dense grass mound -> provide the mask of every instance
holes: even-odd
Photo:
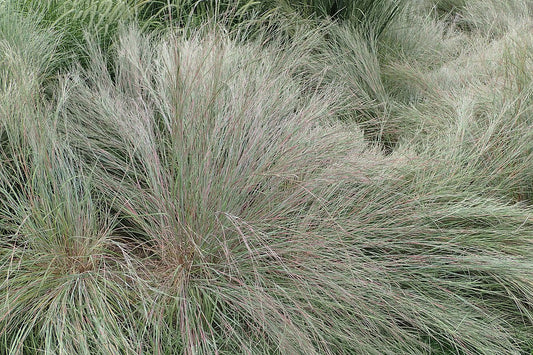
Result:
[[[533,141],[531,61],[533,48],[526,2],[511,1],[504,20],[493,22],[497,1],[483,11],[479,2],[443,1],[436,3],[310,1],[294,2],[115,2],[125,11],[94,12],[112,2],[25,2],[0,4],[0,170],[0,354],[529,354],[533,349]],[[77,8],[73,23],[65,19]]]

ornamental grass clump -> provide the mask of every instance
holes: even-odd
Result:
[[[25,152],[24,156],[10,162],[10,168],[18,168],[17,175],[3,167],[0,176],[0,194],[5,202],[0,210],[0,228],[2,235],[0,250],[1,279],[0,290],[2,316],[0,320],[0,346],[2,354],[51,353],[85,354],[134,353],[140,349],[134,325],[138,292],[131,287],[126,266],[128,258],[120,244],[113,237],[116,221],[98,202],[93,196],[89,178],[74,170],[74,157],[57,147],[47,150]]]
[[[336,334],[322,334],[319,315],[308,314],[302,292],[310,287],[304,274],[320,281],[327,272],[316,260],[317,269],[301,270],[299,264],[314,259],[312,249],[323,243],[322,236],[304,232],[330,216],[320,216],[321,203],[311,182],[321,179],[325,169],[348,154],[362,154],[365,145],[359,132],[342,131],[331,122],[318,120],[336,110],[334,87],[327,93],[305,94],[291,74],[292,67],[298,67],[307,48],[277,56],[273,49],[264,54],[257,45],[238,44],[212,34],[185,40],[173,37],[156,42],[133,31],[123,36],[117,51],[117,83],[112,82],[98,59],[85,77],[87,84],[78,75],[66,79],[61,110],[64,114],[65,137],[89,166],[95,166],[101,191],[116,201],[131,249],[143,250],[145,268],[138,273],[148,275],[153,291],[155,308],[149,320],[155,330],[149,346],[165,352],[178,348],[187,353],[247,350],[254,353],[277,350],[299,352],[331,351],[328,339]],[[328,290],[323,296],[317,295],[318,303],[335,302]]]
[[[451,190],[449,194],[418,189],[419,185],[436,186],[439,176],[421,175],[423,156],[410,160],[402,154],[384,155],[379,149],[364,142],[361,131],[335,120],[345,110],[342,87],[326,86],[313,90],[299,74],[304,62],[316,54],[303,41],[282,52],[283,44],[271,42],[269,48],[249,41],[242,43],[209,31],[184,39],[173,35],[159,39],[130,30],[121,35],[114,63],[116,78],[110,76],[96,46],[88,46],[93,60],[88,71],[76,71],[64,77],[58,101],[59,132],[87,168],[94,172],[94,184],[111,205],[125,250],[141,262],[131,265],[138,284],[149,290],[141,302],[149,310],[141,315],[145,325],[143,351],[198,353],[409,353],[456,350],[464,352],[519,351],[531,326],[531,274],[529,237],[531,211],[490,199]]]

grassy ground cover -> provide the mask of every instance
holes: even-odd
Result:
[[[310,1],[179,1],[20,1],[0,0],[0,354],[531,354],[533,350],[533,44],[531,2],[526,0]]]

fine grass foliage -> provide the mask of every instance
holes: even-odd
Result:
[[[177,348],[186,353],[243,352],[258,353],[337,353],[359,351],[366,353],[430,352],[432,348],[456,348],[466,352],[519,349],[519,326],[531,327],[528,254],[529,211],[451,190],[421,193],[416,186],[435,186],[440,179],[419,181],[411,176],[425,170],[413,161],[406,170],[395,155],[387,158],[364,142],[361,133],[334,121],[346,108],[336,86],[309,92],[290,74],[315,54],[304,45],[282,55],[252,43],[238,43],[208,32],[185,40],[172,36],[157,41],[131,30],[122,36],[116,53],[117,82],[112,82],[96,52],[91,71],[65,78],[61,108],[65,137],[88,166],[95,166],[101,193],[115,200],[131,254],[141,250],[142,267],[134,272],[150,285],[153,308],[145,321],[151,328],[145,346],[165,353]]]
[[[38,32],[34,26],[16,17],[2,16],[0,26],[2,53],[0,60],[2,64],[0,96],[1,107],[0,132],[1,141],[0,150],[0,295],[1,301],[0,336],[0,354],[61,353],[107,353],[134,352],[135,337],[132,318],[134,294],[125,280],[127,274],[121,272],[121,266],[127,258],[121,251],[120,245],[110,239],[115,226],[114,217],[102,210],[88,176],[84,174],[67,146],[62,146],[53,128],[53,108],[46,105],[42,97],[42,80],[53,65],[56,44],[50,32]]]
[[[525,2],[514,0],[504,4],[456,1],[434,2],[305,1],[135,2],[3,2],[0,20],[0,354],[527,354],[533,350],[533,209],[531,36]],[[493,16],[502,8],[508,9],[500,23]]]
[[[365,147],[360,134],[342,134],[325,122],[329,134],[324,139],[317,119],[335,110],[335,89],[330,89],[330,99],[319,93],[306,97],[291,75],[292,66],[297,67],[305,48],[281,58],[260,52],[258,46],[238,45],[221,38],[195,38],[185,41],[172,37],[153,46],[151,40],[131,32],[123,37],[117,54],[118,82],[114,85],[105,74],[96,77],[103,65],[95,63],[89,87],[76,79],[67,84],[68,99],[65,104],[67,136],[89,163],[100,162],[102,191],[118,191],[117,202],[136,239],[131,241],[133,248],[147,248],[147,271],[155,282],[155,303],[161,306],[150,320],[162,334],[153,333],[152,346],[165,352],[178,347],[186,353],[247,350],[253,353],[274,351],[313,352],[330,347],[317,329],[307,332],[307,323],[312,325],[314,316],[306,313],[297,289],[310,287],[292,280],[298,268],[288,256],[303,253],[302,245],[292,239],[308,238],[310,244],[316,237],[297,231],[308,223],[318,223],[311,218],[301,221],[299,216],[318,202],[312,191],[307,191],[305,181],[318,178],[331,161],[355,149],[360,151]],[[333,302],[332,296],[326,294],[323,299],[316,295],[319,303]],[[283,305],[299,311],[294,315],[284,314]],[[308,270],[316,279],[326,270]],[[95,91],[104,101],[87,100]],[[264,95],[275,88],[277,95]],[[263,305],[257,314],[257,301]]]

